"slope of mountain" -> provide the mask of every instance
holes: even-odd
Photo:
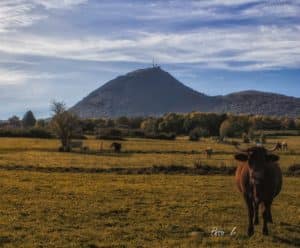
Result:
[[[277,94],[254,91],[247,91],[235,93],[224,96],[208,96],[198,92],[184,85],[168,73],[164,71],[159,67],[154,67],[131,72],[123,76],[120,76],[110,81],[91,93],[86,97],[70,109],[82,118],[112,117],[125,116],[157,116],[165,113],[172,112],[184,113],[193,111],[222,113],[224,112],[239,113],[258,114],[282,116],[286,115],[291,117],[300,116],[300,98],[295,98]]]
[[[233,93],[219,98],[223,100],[222,104],[217,106],[213,111],[220,112],[243,113],[258,114],[267,115],[282,116],[286,116],[295,117],[300,116],[300,98],[290,97],[283,95],[278,94],[255,91],[243,91],[241,92]]]
[[[115,117],[120,116],[139,116],[160,115],[169,112],[188,112],[196,110],[201,111],[207,111],[211,109],[220,101],[195,91],[181,83],[169,74],[158,67],[138,70],[119,77],[107,83],[98,89],[94,91],[72,108],[73,111],[83,118],[87,118],[103,116]]]

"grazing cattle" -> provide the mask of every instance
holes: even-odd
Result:
[[[281,147],[282,151],[288,151],[288,145],[286,141],[285,141],[281,143],[282,147],[282,149]]]
[[[287,142],[283,141],[284,142],[277,142],[275,148],[274,147],[275,150],[286,151],[288,150],[288,146]]]
[[[236,181],[238,189],[242,193],[248,209],[248,217],[249,221],[248,232],[248,236],[252,236],[254,233],[254,224],[258,225],[258,218],[259,206],[261,207],[263,219],[263,234],[268,236],[268,229],[267,222],[273,223],[271,211],[271,205],[275,196],[277,196],[281,190],[282,184],[282,175],[281,170],[277,162],[280,158],[278,156],[271,153],[271,152],[276,150],[276,146],[273,150],[268,150],[263,147],[253,147],[243,150],[236,146],[240,153],[236,154],[235,158],[239,163],[236,172]]]
[[[117,152],[121,152],[122,146],[122,144],[120,143],[114,142],[111,144],[111,148],[114,148],[114,151]]]
[[[274,149],[277,150],[282,150],[282,143],[278,142],[277,142]]]
[[[206,155],[208,159],[210,159],[213,153],[213,149],[211,148],[206,148],[208,149],[204,150],[204,152]]]

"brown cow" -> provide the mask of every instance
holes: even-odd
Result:
[[[280,158],[278,156],[270,153],[276,149],[268,150],[263,147],[253,147],[243,150],[236,146],[241,153],[235,155],[235,159],[239,161],[239,164],[236,171],[236,181],[239,191],[243,194],[248,210],[249,225],[248,226],[248,236],[252,236],[254,233],[254,224],[258,225],[258,219],[259,205],[264,213],[262,213],[263,219],[263,234],[268,236],[268,228],[267,224],[268,222],[272,223],[271,205],[275,196],[277,196],[281,190],[282,184],[282,175],[281,170],[277,162]]]
[[[281,151],[282,149],[282,143],[278,142],[277,142],[274,149],[276,150],[274,151],[279,150]]]
[[[121,152],[122,146],[122,144],[121,143],[113,142],[110,147],[115,149],[113,150],[117,153]]]

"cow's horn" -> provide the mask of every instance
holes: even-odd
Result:
[[[273,152],[277,150],[277,145],[276,145],[271,149],[267,149],[268,152]]]

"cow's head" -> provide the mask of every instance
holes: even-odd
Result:
[[[262,147],[257,147],[259,146],[249,148],[245,150],[243,150],[236,146],[236,147],[240,152],[235,155],[235,159],[248,165],[249,169],[250,179],[251,184],[253,185],[254,189],[255,198],[259,200],[259,193],[262,192],[261,188],[264,181],[265,175],[265,170],[268,164],[273,162],[277,162],[279,160],[279,156],[275,155],[271,153],[275,148],[268,150],[266,148]]]

